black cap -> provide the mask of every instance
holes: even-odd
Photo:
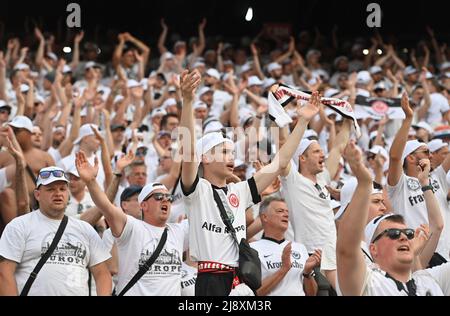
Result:
[[[123,191],[120,197],[120,202],[122,202],[126,201],[130,198],[135,195],[137,195],[141,192],[143,188],[139,186],[130,186]]]
[[[55,80],[55,77],[56,75],[54,71],[53,71],[51,72],[50,72],[45,75],[45,79],[46,79],[52,83],[53,84]]]

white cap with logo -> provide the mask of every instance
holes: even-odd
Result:
[[[158,190],[163,190],[168,191],[168,190],[165,185],[164,185],[160,183],[151,183],[149,184],[148,184],[143,188],[138,197],[138,203],[140,204],[150,195],[155,191]]]
[[[56,167],[48,167],[40,170],[37,180],[36,184],[36,188],[38,188],[42,185],[46,186],[50,184],[58,181],[62,181],[68,183],[69,183],[69,181],[66,176],[66,174],[63,169]]]

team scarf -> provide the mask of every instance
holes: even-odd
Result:
[[[294,88],[284,84],[280,84],[278,88],[275,92],[269,92],[268,100],[269,102],[269,117],[280,127],[282,128],[289,124],[293,121],[284,109],[288,104],[295,100],[305,103],[311,99],[311,94],[297,90]],[[321,103],[328,107],[342,116],[342,117],[353,120],[357,137],[361,138],[361,131],[355,115],[355,113],[351,105],[346,101],[334,98],[321,98]]]
[[[376,120],[380,120],[387,115],[391,119],[405,119],[404,113],[401,107],[401,99],[395,98],[374,98],[357,95],[355,103],[356,104],[355,108],[357,111],[361,111],[370,117]]]

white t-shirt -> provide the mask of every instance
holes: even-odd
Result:
[[[431,174],[431,184],[435,191],[435,196],[438,202],[444,222],[444,229],[441,234],[440,239],[436,251],[444,257],[448,262],[450,259],[450,254],[449,256],[450,248],[450,211],[447,199],[447,193],[449,192],[449,188],[448,184],[446,180],[447,175],[442,166],[437,167]]]
[[[183,193],[181,189],[180,181],[177,181],[176,186],[176,188],[174,194],[174,200],[172,204],[171,209],[170,216],[168,222],[171,223],[176,223],[182,215],[184,217],[186,214],[186,207],[184,201],[184,197]]]
[[[433,268],[432,269],[428,269],[416,272],[416,274],[420,274],[425,273],[429,274],[439,285],[445,296],[450,296],[450,263],[447,263]]]
[[[324,185],[329,185],[329,174],[327,170],[317,176],[317,181],[326,197],[325,200],[319,196],[320,193],[313,182],[299,173],[292,161],[290,171],[287,177],[281,177],[282,187],[282,191],[288,205],[291,217],[289,217],[294,231],[295,241],[306,246],[308,253],[312,253],[316,250],[321,249],[329,242],[336,244],[336,229],[334,221],[334,213],[330,204],[330,196]]]
[[[168,224],[168,234],[166,243],[158,258],[147,272],[125,295],[128,296],[181,296],[181,267],[183,251],[187,248],[187,240],[186,235],[188,231],[187,223],[180,224]],[[140,266],[145,263],[155,250],[159,242],[165,228],[153,226],[127,215],[127,222],[121,236],[115,240],[118,248],[119,269],[118,276],[118,282],[116,292],[120,293],[137,272]]]
[[[197,269],[194,268],[190,266],[183,262],[182,264],[181,271],[181,296],[195,296],[195,285],[197,277]]]
[[[294,242],[292,244],[291,265],[291,269],[280,282],[267,296],[306,296],[303,287],[303,272],[305,264],[309,256],[305,246]],[[262,280],[266,279],[278,271],[282,265],[282,254],[289,241],[284,240],[281,244],[267,239],[262,239],[249,245],[253,248],[258,251],[259,257],[261,261],[262,273]]]
[[[408,296],[407,290],[407,286],[403,283],[404,290],[399,291],[395,281],[387,277],[385,272],[375,267],[371,268],[372,269],[367,268],[363,287],[361,295],[364,296]],[[423,273],[420,271],[411,275],[414,280],[417,288],[416,292],[417,296],[443,296],[443,293],[437,282],[428,274]]]
[[[443,114],[444,114],[450,110],[450,107],[447,98],[442,95],[443,94],[437,93],[433,93],[430,95],[431,103],[430,107],[427,113],[427,120],[426,118],[427,123],[428,123],[433,126],[441,124],[443,120]]]
[[[29,296],[88,296],[88,267],[92,267],[105,261],[111,257],[108,250],[104,246],[100,238],[93,228],[85,222],[70,217],[67,226],[56,248],[39,273],[29,292]],[[19,292],[20,293],[31,273],[52,242],[61,222],[60,220],[52,220],[38,210],[15,219],[7,225],[0,240],[0,256],[18,263],[15,276]]]
[[[239,254],[237,246],[231,235],[226,228],[221,218],[220,212],[214,199],[212,185],[205,179],[197,178],[190,191],[186,192],[182,186],[188,219],[190,226],[189,237],[190,253],[191,259],[195,262],[212,262],[221,263],[233,267],[237,267]],[[239,242],[242,238],[246,238],[246,217],[245,213],[246,209],[260,202],[260,198],[253,178],[236,184],[233,183],[226,186],[226,194],[223,189],[216,189],[224,204],[225,210],[230,209],[234,218],[231,222],[236,231],[236,235]]]
[[[64,157],[61,157],[61,154],[59,150],[52,147],[50,147],[47,151],[48,154],[52,157],[55,162],[59,161]]]
[[[85,192],[83,199],[81,201],[77,201],[72,195],[68,203],[65,213],[67,216],[79,218],[81,214],[85,212],[86,210],[90,208],[95,207],[95,205],[89,193],[90,192]]]
[[[219,119],[224,110],[224,106],[228,103],[232,101],[232,96],[228,93],[224,91],[219,90],[215,90],[213,96],[213,102],[209,115],[213,116]]]
[[[422,224],[428,224],[428,215],[424,196],[418,178],[410,177],[403,173],[397,185],[393,187],[388,185],[387,188],[389,198],[392,204],[393,212],[396,214],[402,215],[405,219],[406,225],[414,229],[418,227]]]

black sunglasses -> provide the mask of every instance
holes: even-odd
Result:
[[[63,177],[69,180],[68,177],[64,171],[58,170],[54,170],[50,171],[43,171],[39,173],[39,177],[42,179],[48,179],[52,175],[57,178],[63,178]]]
[[[412,229],[386,229],[377,236],[377,237],[373,239],[372,243],[374,243],[380,239],[385,235],[391,239],[392,240],[396,240],[400,238],[402,233],[409,239],[407,240],[412,240],[415,236],[415,231]]]
[[[144,201],[146,201],[150,199],[150,198],[154,198],[157,201],[163,201],[165,198],[168,202],[172,203],[174,199],[173,195],[169,194],[161,193],[155,193],[147,197]]]

